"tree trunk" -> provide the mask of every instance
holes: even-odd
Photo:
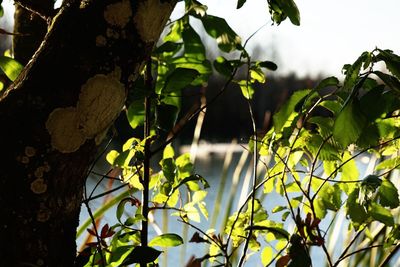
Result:
[[[131,88],[144,62],[148,57],[175,5],[175,1],[149,0],[134,1],[127,0],[83,1],[70,1],[62,7],[54,19],[42,44],[19,77],[0,100],[1,150],[0,193],[0,213],[2,217],[0,227],[0,266],[73,266],[76,255],[75,235],[78,224],[83,188],[88,168],[94,157],[99,143],[121,110],[124,103],[126,92]]]

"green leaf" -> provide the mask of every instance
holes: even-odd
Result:
[[[173,145],[168,144],[170,145],[168,145],[164,148],[163,155],[163,159],[169,158],[173,158],[175,154],[174,150],[172,146]]]
[[[4,83],[0,81],[0,93],[4,88]]]
[[[333,86],[337,86],[339,85],[339,81],[337,77],[332,76],[327,78],[326,78],[319,82],[319,83],[315,88],[315,90],[319,91],[320,90],[329,87]]]
[[[231,28],[224,19],[216,16],[207,15],[203,17],[202,16],[201,20],[206,31],[209,35],[217,40],[218,46],[222,51],[226,52],[230,52],[237,49],[237,47],[241,45],[241,39]]]
[[[290,116],[295,109],[296,105],[308,95],[311,91],[312,90],[306,89],[305,90],[301,90],[294,92],[292,96],[289,99],[280,109],[273,117],[273,121],[274,127],[276,132],[280,132]]]
[[[247,0],[238,0],[237,3],[237,9],[239,9],[245,4]]]
[[[261,261],[263,266],[265,266],[272,260],[273,256],[273,249],[271,247],[267,246],[262,250],[261,255]]]
[[[283,210],[287,210],[287,207],[285,206],[277,206],[272,209],[272,213],[275,213]]]
[[[182,48],[182,43],[177,43],[169,41],[166,42],[162,44],[153,51],[154,54],[160,54],[167,53],[174,54]]]
[[[400,93],[400,81],[395,77],[384,73],[380,71],[374,71],[374,75],[375,74],[390,88],[398,93]]]
[[[388,170],[396,168],[400,168],[400,157],[394,157],[396,158],[391,158],[383,161],[378,164],[375,168],[375,170],[382,170],[386,169]]]
[[[171,158],[164,158],[166,159],[162,159],[160,163],[162,168],[163,173],[165,177],[169,182],[173,182],[175,177],[176,170],[176,166],[174,160]]]
[[[350,91],[356,84],[359,77],[360,70],[363,62],[366,56],[368,56],[368,52],[364,52],[352,65],[346,65],[342,68],[346,70],[346,75],[343,86],[343,90],[346,91]]]
[[[369,216],[368,215],[364,207],[358,203],[359,189],[357,188],[350,193],[346,203],[346,213],[350,218],[355,228],[357,229],[359,228],[361,224],[365,223]]]
[[[282,9],[287,15],[292,23],[297,26],[301,25],[300,24],[300,13],[297,7],[297,6],[293,0],[280,0],[278,1]]]
[[[171,233],[167,233],[158,236],[154,238],[149,242],[149,246],[171,247],[174,247],[182,245],[184,242],[182,238],[179,235]]]
[[[273,71],[277,70],[278,66],[273,62],[269,61],[261,61],[263,62],[259,62],[258,65],[259,66],[263,68],[265,68]]]
[[[177,68],[167,77],[166,82],[162,91],[162,93],[167,94],[171,92],[177,92],[189,85],[198,77],[200,73],[197,70],[185,68]]]
[[[390,180],[384,179],[382,182],[381,186],[379,187],[378,194],[380,198],[379,203],[383,206],[389,207],[393,209],[393,208],[397,208],[400,205],[399,200],[399,195],[398,191],[396,187]]]
[[[127,112],[127,118],[129,123],[133,130],[139,126],[143,125],[145,118],[145,114],[144,101],[139,100],[135,100],[130,104],[128,109]]]
[[[240,87],[241,91],[243,95],[246,99],[252,99],[254,93],[254,89],[251,83],[246,80],[242,80],[237,82],[237,83]]]
[[[231,61],[226,60],[224,57],[220,56],[216,58],[213,64],[214,67],[217,72],[227,77],[230,77],[232,74],[234,70],[234,66],[232,65]]]
[[[393,226],[394,224],[394,220],[393,215],[390,213],[391,212],[380,205],[376,203],[372,202],[371,205],[371,207],[369,211],[370,215],[375,219],[383,223],[388,226]]]
[[[333,131],[333,136],[343,147],[347,147],[349,145],[356,142],[362,133],[366,124],[366,119],[364,115],[360,110],[359,105],[355,102],[351,101],[353,102],[349,102],[339,114],[335,121]]]
[[[259,82],[260,83],[264,83],[265,81],[265,76],[261,69],[257,67],[252,67],[250,70],[250,77],[251,79]]]
[[[125,259],[122,264],[123,265],[129,265],[135,263],[139,263],[144,264],[154,262],[159,256],[159,255],[163,252],[150,247],[136,246],[133,250]]]
[[[180,183],[176,186],[174,187],[176,188],[180,187],[182,185],[192,181],[198,181],[202,183],[204,188],[205,189],[210,187],[207,181],[201,176],[197,174],[196,174],[185,178],[179,182]]]
[[[108,263],[114,263],[110,266],[120,266],[120,265],[126,257],[133,249],[133,247],[129,245],[130,246],[119,246],[112,249],[112,252]]]
[[[119,155],[119,152],[115,150],[111,150],[108,154],[107,152],[106,158],[107,162],[112,165],[115,165],[116,164],[116,160]]]
[[[167,41],[174,42],[174,43],[178,41],[182,38],[182,34],[185,24],[186,24],[184,20],[182,19],[180,19],[176,21],[171,25],[169,33],[164,37],[164,41],[169,42]]]
[[[14,81],[18,76],[22,70],[23,69],[23,65],[20,64],[20,63],[13,59],[9,57],[4,56],[0,56],[0,68],[11,81]]]
[[[399,79],[400,79],[400,57],[397,55],[392,52],[394,51],[388,50],[380,50],[379,48],[380,53],[377,56],[378,58],[383,60],[385,63],[388,70]]]
[[[356,163],[354,159],[351,159],[351,157],[350,153],[346,152],[345,152],[343,156],[343,162],[347,162],[341,167],[341,181],[347,182],[351,182],[352,183],[339,183],[339,187],[347,194],[348,194],[353,191],[354,188],[356,188],[357,184],[356,182],[352,182],[350,181],[355,181],[359,180],[359,172]]]
[[[200,37],[194,29],[189,25],[186,26],[182,33],[182,38],[184,42],[185,57],[194,58],[200,61],[202,61],[206,59],[206,51],[203,43]]]
[[[161,130],[165,132],[169,132],[174,126],[176,122],[178,116],[179,110],[176,106],[162,103],[161,104],[156,106],[155,117],[156,123],[156,127]]]

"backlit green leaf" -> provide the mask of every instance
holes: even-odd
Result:
[[[273,117],[273,122],[275,129],[276,132],[280,132],[290,116],[294,110],[297,104],[302,100],[309,94],[311,90],[307,89],[303,90],[301,90],[294,92],[292,96],[289,99],[280,109]]]
[[[174,247],[179,246],[184,243],[182,238],[178,235],[173,233],[167,233],[158,236],[154,238],[149,242],[149,246],[171,247]]]
[[[393,215],[390,213],[391,212],[380,205],[372,201],[370,210],[369,212],[372,217],[377,220],[383,223],[388,226],[393,226],[394,224],[394,220]]]
[[[241,45],[241,38],[235,33],[224,19],[216,16],[207,15],[203,17],[202,16],[201,20],[206,31],[209,35],[217,40],[218,46],[222,51],[226,52],[230,52],[236,49]]]
[[[0,56],[0,68],[11,81],[14,81],[18,76],[22,70],[23,69],[23,65],[22,65],[18,62],[12,58],[4,56]]]
[[[400,157],[395,157],[393,158],[387,159],[379,163],[375,168],[375,170],[382,170],[386,169],[388,170],[396,168],[400,168]]]
[[[269,246],[267,246],[262,250],[261,255],[261,261],[263,266],[265,266],[272,260],[273,256],[273,249]]]
[[[145,116],[144,101],[138,100],[131,102],[127,111],[127,115],[128,121],[130,125],[132,128],[133,129],[137,128],[139,126],[143,125]]]
[[[335,121],[333,131],[333,135],[336,141],[337,140],[344,148],[351,144],[356,142],[362,133],[366,124],[366,119],[364,115],[361,111],[357,103],[353,102],[349,102],[339,114]]]
[[[359,191],[358,187],[356,189],[351,192],[348,197],[346,204],[346,213],[350,218],[352,222],[354,227],[357,229],[359,228],[361,224],[366,223],[367,218],[369,217],[364,207],[358,203]]]
[[[254,89],[251,83],[246,80],[242,80],[237,82],[237,83],[240,87],[241,91],[243,95],[246,99],[252,99],[254,93]]]
[[[379,187],[378,194],[380,198],[379,203],[383,206],[392,208],[397,208],[399,205],[399,194],[397,189],[393,183],[389,180],[385,179],[382,182],[381,186]]]
[[[259,82],[260,83],[264,83],[265,81],[265,76],[261,69],[255,67],[250,69],[250,77],[251,79]]]

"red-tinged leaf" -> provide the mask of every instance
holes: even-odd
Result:
[[[311,213],[307,213],[307,214],[306,218],[305,223],[307,226],[311,224],[312,217]]]
[[[285,255],[278,259],[275,266],[278,267],[283,267],[287,266],[290,260],[291,259],[289,255]]]
[[[91,247],[97,247],[98,243],[97,245],[97,242],[89,242],[91,243],[87,243],[86,246]]]
[[[201,237],[199,233],[197,232],[195,232],[192,237],[189,241],[189,242],[198,243],[209,243],[209,241]]]
[[[102,227],[100,237],[103,238],[105,238],[109,230],[109,226],[110,225],[106,224]]]
[[[316,228],[319,224],[321,221],[319,218],[314,218],[313,222],[311,224],[311,228]]]
[[[88,231],[90,235],[97,236],[96,234],[92,229],[88,228],[87,231]]]

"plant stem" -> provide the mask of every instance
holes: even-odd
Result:
[[[144,171],[142,183],[144,188],[142,194],[142,214],[145,220],[142,220],[141,241],[141,246],[146,247],[148,243],[148,224],[149,202],[149,192],[150,170],[150,140],[146,139],[150,136],[150,112],[151,104],[150,97],[146,95],[144,106],[145,104],[145,110],[144,133],[145,144],[144,151],[144,160],[143,171]],[[146,88],[150,91],[152,88],[151,62],[150,58],[147,63],[146,70]],[[140,266],[142,267],[146,267],[148,263],[141,263]]]

